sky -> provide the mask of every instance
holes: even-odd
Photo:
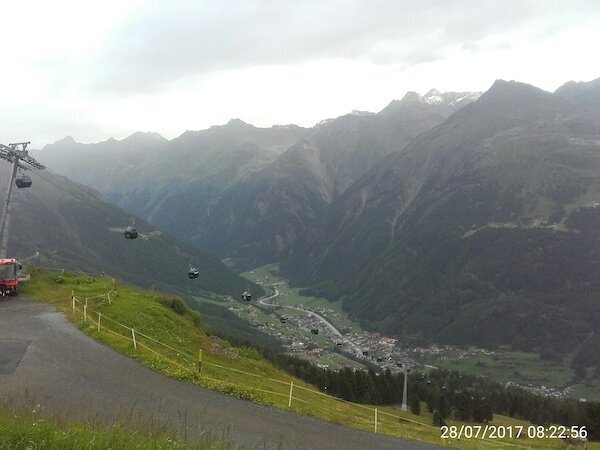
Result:
[[[155,131],[170,139],[188,130],[200,130],[238,118],[259,127],[293,123],[306,126],[356,110],[377,112],[409,91],[424,93],[432,87],[442,91],[486,91],[497,78],[526,82],[551,92],[568,80],[587,81],[600,77],[600,60],[597,47],[600,40],[600,1],[509,0],[501,1],[465,0],[345,0],[257,0],[169,1],[105,0],[101,2],[64,0],[11,2],[0,0],[2,23],[0,86],[0,143],[30,140],[35,149],[69,135],[79,142],[98,142],[112,137],[121,139],[137,131]]]

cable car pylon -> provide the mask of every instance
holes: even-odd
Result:
[[[12,197],[16,180],[18,169],[27,170],[31,167],[38,169],[44,169],[45,167],[29,155],[27,148],[30,142],[21,142],[17,143],[10,143],[8,146],[0,143],[0,158],[4,159],[12,164],[12,172],[6,199],[4,205],[0,225],[0,259],[6,258],[9,233],[11,207]],[[30,178],[25,184],[21,182],[19,187],[28,187],[32,184]]]

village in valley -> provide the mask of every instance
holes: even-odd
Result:
[[[253,298],[251,302],[240,302],[230,297],[225,299],[227,308],[238,317],[247,321],[262,332],[275,338],[280,342],[288,354],[304,359],[321,368],[336,370],[349,367],[359,371],[375,367],[395,373],[414,368],[425,371],[447,368],[462,370],[469,373],[485,373],[486,365],[511,366],[514,352],[502,352],[470,346],[463,348],[446,345],[415,346],[400,342],[396,338],[365,330],[342,309],[341,302],[331,302],[321,298],[301,295],[298,288],[291,287],[285,279],[280,276],[277,264],[272,264],[243,273],[244,277],[264,287],[268,294],[260,298]],[[570,387],[560,388],[541,380],[530,380],[525,376],[509,383],[534,391],[546,396],[557,397],[571,396]]]

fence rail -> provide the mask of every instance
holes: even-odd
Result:
[[[31,264],[27,264],[26,267],[29,269],[35,270],[36,269],[44,271],[49,271],[63,273],[67,273],[79,275],[85,275],[93,277],[105,276],[107,275],[104,271],[98,272],[88,272],[66,267],[53,267],[43,266]],[[19,263],[36,257],[40,255],[34,255],[26,258],[19,259]]]

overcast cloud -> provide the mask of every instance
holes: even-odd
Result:
[[[171,139],[187,129],[201,129],[237,117],[261,127],[286,122],[309,126],[324,118],[340,115],[354,109],[377,111],[409,90],[424,92],[433,86],[442,90],[486,90],[496,78],[518,79],[551,91],[568,80],[589,80],[600,76],[597,44],[600,40],[600,3],[596,1],[428,1],[369,0],[359,1],[289,1],[285,0],[145,1],[130,0],[93,2],[58,0],[51,2],[14,2],[0,7],[4,35],[0,45],[4,70],[0,71],[0,142],[29,139],[38,147],[69,135],[82,142],[124,137],[138,130],[156,131]]]

